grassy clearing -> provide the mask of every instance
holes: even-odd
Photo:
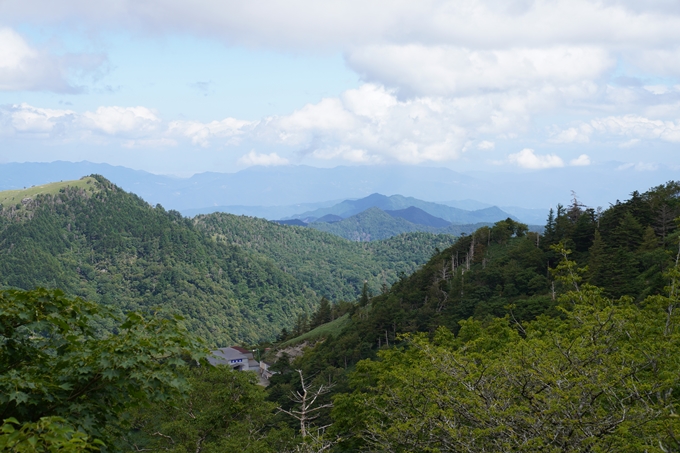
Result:
[[[279,348],[290,346],[305,341],[324,337],[337,336],[348,323],[350,321],[349,314],[345,314],[339,318],[326,324],[321,325],[310,331],[280,344]]]
[[[79,180],[56,182],[32,187],[24,189],[4,191],[0,192],[0,205],[9,206],[20,204],[23,199],[28,198],[33,198],[38,195],[43,194],[48,194],[53,195],[59,193],[60,190],[67,187],[72,187],[86,189],[91,188],[93,192],[97,190],[94,177],[85,177]]]

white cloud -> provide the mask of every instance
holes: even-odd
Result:
[[[476,145],[477,149],[482,150],[492,150],[496,147],[494,142],[484,140],[480,142]]]
[[[560,131],[554,135],[549,141],[555,143],[588,143],[590,140],[590,136],[594,130],[589,124],[582,124],[578,127],[573,127]]]
[[[660,140],[673,143],[680,143],[680,122],[648,118],[638,115],[625,115],[596,118],[587,123],[583,123],[577,127],[573,127],[562,130],[554,134],[550,141],[557,143],[588,143],[595,133],[605,138],[631,137],[618,146],[625,148],[635,146],[642,140]]]
[[[564,163],[562,159],[556,155],[552,154],[542,155],[536,155],[533,149],[526,148],[517,153],[508,155],[508,162],[515,164],[523,168],[532,169],[542,169],[558,167],[563,167]]]
[[[625,136],[644,139],[659,139],[664,141],[676,143],[680,142],[680,124],[673,121],[655,120],[636,115],[626,115],[622,116],[613,116],[592,120],[590,124],[598,133],[620,136]]]
[[[549,45],[566,42],[579,43],[596,41],[618,45],[666,45],[680,39],[680,12],[673,1],[654,2],[567,0],[508,1],[486,0],[448,1],[424,0],[417,2],[394,0],[352,0],[330,3],[307,0],[243,2],[238,0],[197,0],[190,2],[179,0],[112,0],[108,2],[85,2],[81,0],[5,0],[0,5],[0,15],[7,21],[32,21],[40,23],[54,23],[76,18],[94,27],[124,26],[152,33],[185,32],[214,36],[233,42],[263,45],[272,47],[321,48],[356,45],[407,36],[413,41],[426,43],[459,42],[463,45],[475,43],[481,47],[534,45],[539,42]]]
[[[622,143],[621,142],[618,146],[625,149],[634,147],[640,144],[641,140],[636,138],[635,139],[631,139]]]
[[[289,115],[266,118],[254,128],[254,138],[261,140],[296,147],[305,155],[321,158],[333,157],[353,161],[397,161],[407,163],[416,163],[428,161],[445,161],[457,159],[469,138],[467,129],[458,124],[457,118],[462,118],[465,106],[439,99],[422,98],[401,101],[381,87],[369,84],[346,92],[339,98],[324,99],[316,104],[310,104]],[[378,100],[375,104],[368,103],[370,99]]]
[[[34,107],[25,103],[16,105],[6,106],[0,110],[0,117],[5,126],[5,130],[10,131],[12,135],[16,133],[31,134],[48,135],[53,132],[60,126],[72,121],[75,115],[74,111],[68,110],[50,109]]]
[[[95,137],[138,139],[135,146],[139,146],[143,143],[158,145],[167,142],[158,141],[163,138],[161,129],[162,121],[152,110],[144,107],[120,107],[116,106],[100,107],[94,112],[87,111],[81,114],[71,110],[50,109],[35,107],[24,103],[10,106],[0,106],[0,134],[7,136],[52,139],[57,139],[61,141],[89,141],[102,142]]]
[[[264,154],[258,154],[252,149],[248,154],[244,155],[239,159],[239,163],[247,165],[274,166],[287,165],[289,163],[288,159],[281,157],[276,153]]]
[[[578,158],[570,160],[570,165],[572,166],[589,166],[591,163],[590,157],[586,154],[581,154]]]
[[[173,121],[169,123],[168,130],[169,135],[189,138],[192,143],[205,147],[209,147],[213,140],[226,139],[226,144],[234,145],[239,143],[242,136],[251,129],[257,123],[233,118],[227,118],[220,121],[214,121],[207,123],[203,123],[196,121]]]
[[[50,91],[64,93],[73,93],[81,91],[81,87],[73,86],[69,81],[69,74],[75,71],[88,72],[93,71],[103,63],[105,59],[102,55],[68,55],[58,57],[30,46],[23,37],[10,28],[0,28],[0,91]]]
[[[82,115],[81,120],[85,128],[111,135],[145,135],[156,131],[160,125],[161,121],[153,111],[145,107],[140,106],[134,107],[127,107],[111,106],[109,107],[100,107],[94,112],[86,112]]]
[[[568,47],[562,46],[543,48],[515,48],[499,50],[477,50],[454,46],[429,46],[416,44],[365,46],[348,54],[349,65],[369,80],[400,88],[406,92],[418,95],[440,95],[445,96],[478,91],[495,91],[532,88],[545,83],[560,86],[597,78],[613,66],[614,60],[604,49],[593,47]]]
[[[678,88],[670,85],[680,70],[680,9],[675,1],[589,0],[423,0],[418,2],[398,0],[348,0],[330,3],[306,0],[244,2],[239,0],[165,0],[90,2],[79,0],[6,0],[0,3],[0,16],[5,24],[50,24],[77,23],[88,31],[126,28],[144,33],[140,36],[191,34],[219,40],[231,46],[303,53],[343,55],[348,66],[358,72],[365,83],[354,90],[301,107],[290,113],[249,121],[233,118],[211,121],[162,121],[154,111],[140,107],[104,107],[84,114],[22,111],[35,116],[19,128],[20,115],[3,113],[2,134],[38,133],[64,136],[128,140],[136,147],[188,142],[206,148],[217,145],[238,145],[250,140],[276,144],[313,159],[335,159],[353,162],[399,161],[407,163],[451,161],[466,153],[489,151],[489,159],[500,158],[501,141],[531,139],[536,130],[545,131],[541,125],[568,120],[567,125],[556,126],[546,141],[567,146],[590,144],[604,138],[625,147],[647,139],[680,143]],[[69,70],[89,67],[73,58],[55,57],[34,46],[8,28],[0,30],[0,89],[45,89],[55,91],[76,90],[69,81]],[[515,164],[542,168],[562,162],[558,156],[518,155]],[[198,82],[194,87],[205,90],[208,82]]]
[[[636,171],[655,171],[658,169],[658,165],[655,163],[647,163],[639,162],[634,167]]]

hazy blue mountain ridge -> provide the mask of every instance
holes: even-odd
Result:
[[[401,218],[415,224],[428,226],[436,228],[448,227],[451,223],[443,219],[431,215],[421,209],[412,206],[405,209],[397,210],[385,210],[386,213],[393,217]]]
[[[387,196],[376,193],[364,198],[353,200],[345,200],[335,205],[302,213],[288,218],[307,219],[315,220],[329,214],[347,218],[365,211],[370,208],[378,208],[384,211],[398,211],[414,207],[419,209],[430,215],[452,223],[461,224],[466,224],[484,222],[495,222],[510,217],[514,220],[520,220],[494,206],[473,211],[465,210],[419,199],[400,195]]]

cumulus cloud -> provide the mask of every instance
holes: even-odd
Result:
[[[75,93],[81,91],[82,87],[74,86],[69,80],[69,76],[73,71],[84,72],[92,72],[104,62],[105,58],[100,55],[67,55],[58,57],[41,50],[35,48],[28,44],[24,38],[10,28],[0,28],[0,91],[50,91],[64,93]]]
[[[85,112],[80,119],[87,129],[103,132],[109,135],[146,135],[156,130],[160,124],[161,121],[152,110],[141,106],[133,107],[128,107],[111,106],[109,107],[100,107],[94,112]]]
[[[586,154],[581,154],[578,158],[570,160],[570,165],[572,166],[589,166],[591,163],[590,157]]]
[[[348,54],[348,64],[367,79],[397,87],[410,94],[423,95],[447,96],[470,92],[532,88],[538,85],[547,84],[561,86],[598,78],[607,70],[613,67],[615,62],[605,49],[594,47],[577,47],[519,48],[496,50],[476,50],[454,46],[428,46],[417,44],[401,45],[382,45],[366,46]]]
[[[126,28],[153,35],[185,33],[216,39],[230,45],[298,52],[342,54],[348,66],[360,74],[364,84],[354,90],[301,107],[290,113],[249,121],[233,118],[211,121],[161,121],[156,112],[111,106],[83,114],[35,113],[34,128],[42,117],[43,134],[77,134],[124,138],[135,146],[189,142],[194,146],[237,145],[249,140],[286,147],[304,157],[368,163],[390,161],[410,163],[456,160],[466,153],[485,151],[497,157],[504,140],[522,140],[536,131],[537,125],[568,118],[570,123],[548,130],[547,142],[586,147],[603,137],[614,138],[623,147],[645,140],[680,142],[678,88],[667,82],[680,75],[680,7],[674,1],[658,0],[643,2],[628,0],[516,0],[424,0],[416,2],[387,0],[349,0],[331,3],[308,0],[242,2],[238,0],[165,0],[89,2],[78,0],[6,0],[0,3],[2,23],[61,23],[74,20],[92,30]],[[68,71],[87,64],[53,56],[31,46],[13,31],[0,32],[0,89],[45,89],[55,91],[75,90],[68,78]],[[516,153],[513,163],[530,168],[548,168],[565,163],[556,155],[541,156],[523,151]],[[4,113],[1,133],[23,133],[15,125],[18,117]],[[208,81],[191,85],[205,93],[213,89]],[[572,165],[585,165],[586,158],[578,157]]]
[[[0,14],[5,20],[50,23],[76,18],[87,21],[91,26],[125,26],[150,32],[163,33],[180,31],[215,36],[229,41],[277,47],[313,48],[346,47],[408,35],[412,41],[429,43],[458,42],[462,45],[476,44],[481,47],[505,46],[518,47],[543,43],[550,45],[567,42],[578,43],[597,41],[617,45],[665,45],[680,39],[680,10],[668,1],[635,2],[631,0],[611,0],[596,2],[586,0],[520,1],[500,2],[496,0],[445,1],[427,0],[416,2],[385,0],[348,0],[331,4],[309,0],[243,2],[238,0],[197,0],[189,3],[181,0],[114,0],[103,3],[84,2],[80,0],[5,0],[0,5]]]
[[[367,84],[355,90],[348,90],[339,98],[327,98],[316,104],[310,104],[289,115],[265,118],[254,128],[255,138],[269,142],[297,147],[305,155],[322,158],[337,157],[352,161],[395,161],[409,163],[448,161],[460,157],[470,132],[456,120],[464,116],[463,106],[443,99],[437,100],[422,98],[400,101],[390,92],[383,87]],[[379,102],[370,103],[371,98]]]
[[[169,123],[168,132],[171,136],[189,138],[192,143],[203,147],[207,147],[215,140],[221,140],[226,144],[234,145],[239,143],[242,137],[257,123],[233,118],[227,118],[220,121],[213,121],[206,123],[195,121],[173,121]]]
[[[249,153],[243,156],[239,159],[239,163],[247,165],[274,166],[286,165],[289,164],[288,159],[281,157],[276,153],[264,154],[259,154],[252,150]]]
[[[49,109],[37,107],[25,103],[6,106],[0,106],[0,134],[7,136],[19,137],[33,137],[55,139],[62,141],[87,140],[97,136],[102,137],[130,139],[138,140],[138,145],[146,139],[148,144],[155,143],[155,147],[160,143],[162,120],[151,110],[144,107],[122,107],[116,106],[100,107],[96,110],[79,113],[72,110]]]
[[[642,140],[659,140],[672,143],[680,143],[680,122],[670,120],[652,119],[637,115],[622,115],[596,118],[587,123],[583,123],[577,127],[572,127],[559,131],[553,135],[552,142],[561,143],[587,143],[593,135],[597,134],[606,139],[611,138],[625,137],[630,139],[620,144],[623,148],[635,146]]]
[[[495,147],[495,143],[491,141],[483,140],[485,141],[482,141],[476,145],[477,149],[482,150],[493,150]]]
[[[526,148],[517,153],[508,155],[508,162],[518,165],[520,167],[530,169],[544,169],[564,166],[564,162],[561,158],[554,154],[540,155],[536,155],[533,149]]]

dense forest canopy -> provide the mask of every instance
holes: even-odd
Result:
[[[260,219],[219,214],[201,217],[194,221],[159,206],[151,207],[138,196],[124,192],[100,176],[93,176],[79,181],[60,183],[25,190],[0,193],[4,204],[0,213],[0,286],[27,289],[39,286],[63,289],[66,293],[104,304],[118,313],[161,306],[174,309],[186,317],[188,328],[213,345],[225,346],[241,342],[251,343],[272,338],[284,327],[292,327],[299,314],[313,313],[322,296],[334,301],[357,298],[365,281],[374,293],[397,280],[399,275],[410,274],[429,259],[437,248],[442,249],[454,242],[453,236],[414,233],[365,246],[312,230],[303,230],[276,224]]]

